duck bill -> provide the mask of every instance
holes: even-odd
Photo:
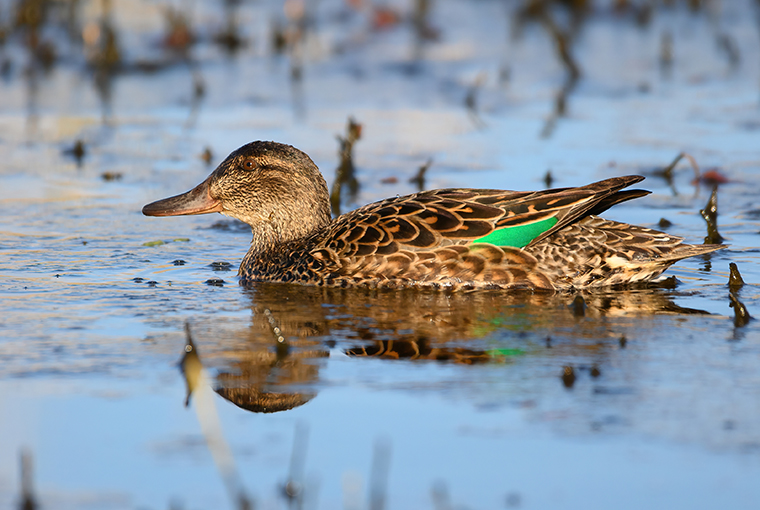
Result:
[[[211,196],[208,179],[186,193],[153,202],[143,207],[142,213],[147,216],[164,216],[193,215],[217,212],[222,212],[222,206],[221,202]]]

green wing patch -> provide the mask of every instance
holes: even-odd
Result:
[[[473,241],[473,243],[488,243],[497,246],[506,246],[520,248],[527,246],[531,241],[554,226],[558,221],[556,217],[552,217],[529,224],[500,228],[485,236]]]

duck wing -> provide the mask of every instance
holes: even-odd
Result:
[[[322,277],[327,284],[361,284],[389,286],[413,284],[423,286],[525,288],[554,289],[554,285],[539,266],[539,259],[527,248],[587,217],[623,201],[645,195],[646,191],[619,191],[644,177],[632,176],[610,179],[582,187],[530,192],[475,189],[442,189],[389,199],[368,205],[335,219],[329,228],[315,235],[310,241],[309,259],[304,272]]]
[[[619,191],[642,180],[642,176],[628,176],[609,179],[578,188],[564,188],[533,192],[475,189],[442,189],[389,199],[366,206],[337,218],[329,230],[321,235],[314,251],[328,258],[361,257],[377,255],[386,256],[402,251],[418,252],[454,245],[486,243],[502,247],[522,248],[537,243],[556,232],[592,213],[596,214],[618,203],[649,194],[644,190]]]

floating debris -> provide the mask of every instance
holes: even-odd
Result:
[[[176,259],[178,260],[175,260],[171,263],[175,266],[182,266],[186,265],[186,263],[185,261],[181,259]]]
[[[223,287],[226,282],[224,280],[220,279],[208,279],[203,283],[210,286]]]
[[[734,309],[735,316],[734,317],[734,324],[736,328],[743,327],[749,323],[752,319],[746,307],[736,296],[733,292],[729,292],[729,297],[730,301],[729,306]]]
[[[101,178],[106,182],[119,181],[123,178],[123,174],[119,172],[115,172],[107,171],[101,174]]]
[[[596,366],[592,366],[590,370],[590,373],[591,377],[596,378],[600,376],[601,376],[601,370]]]
[[[137,283],[141,283],[145,280],[144,279],[140,277],[136,277],[132,279],[132,280]]]
[[[730,272],[728,285],[731,290],[737,290],[742,287],[745,283],[738,269],[737,264],[732,262],[729,265]]]
[[[712,186],[717,186],[723,184],[729,183],[731,181],[726,176],[722,174],[718,168],[711,168],[703,173],[696,179],[692,183],[696,185],[700,183]]]
[[[572,366],[564,366],[563,371],[561,377],[563,384],[566,388],[572,388],[576,380],[576,376],[575,371]]]
[[[718,189],[716,185],[713,190],[707,204],[704,209],[700,210],[701,215],[707,224],[707,235],[704,239],[704,244],[723,244],[724,238],[718,233],[717,222],[718,211],[717,196]]]
[[[230,271],[231,269],[231,264],[225,261],[215,261],[208,265],[215,271]]]
[[[358,192],[359,185],[355,175],[355,168],[353,162],[353,146],[361,137],[362,125],[357,123],[353,118],[349,117],[346,132],[345,138],[338,135],[340,164],[336,170],[336,175],[330,195],[330,200],[333,213],[336,216],[340,215],[341,209],[341,199],[342,189],[344,185],[348,186],[349,192],[349,199],[353,200]]]
[[[150,247],[159,246],[173,242],[188,242],[191,240],[188,238],[176,238],[171,240],[159,240],[149,241],[142,244],[142,246]]]

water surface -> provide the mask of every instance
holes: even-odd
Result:
[[[735,294],[753,315],[759,314],[760,72],[756,2],[713,2],[695,13],[684,6],[655,9],[648,24],[639,27],[634,16],[600,4],[580,22],[571,47],[582,74],[571,88],[544,23],[515,24],[519,2],[441,0],[432,4],[425,31],[414,31],[413,6],[397,1],[398,23],[337,0],[308,6],[308,24],[286,15],[280,2],[241,4],[234,10],[241,36],[249,42],[232,53],[213,41],[226,24],[225,10],[214,2],[195,2],[190,17],[197,41],[185,54],[168,47],[163,4],[115,2],[107,18],[118,33],[123,65],[103,74],[82,55],[94,49],[70,38],[64,8],[51,6],[40,37],[54,45],[59,59],[48,71],[31,55],[24,28],[9,29],[0,60],[10,62],[0,85],[0,300],[0,507],[12,508],[22,500],[20,452],[31,454],[34,496],[42,508],[234,508],[225,479],[262,508],[288,508],[282,487],[289,479],[301,485],[304,508],[364,508],[385,500],[385,508],[756,508],[760,499],[760,338],[755,321],[737,327],[729,303],[728,264],[737,263],[747,284]],[[613,208],[606,217],[657,228],[662,217],[673,223],[666,231],[700,244],[707,230],[699,212],[706,205],[712,185],[696,182],[688,161],[678,163],[671,186],[657,174],[682,152],[728,179],[718,190],[718,226],[729,247],[709,256],[682,261],[669,271],[680,283],[656,288],[602,291],[582,296],[487,293],[456,294],[317,289],[272,285],[239,286],[235,271],[250,242],[250,232],[222,216],[147,218],[139,213],[143,204],[190,189],[233,149],[257,138],[291,143],[311,155],[331,185],[349,115],[364,127],[353,151],[360,191],[343,202],[345,210],[384,197],[414,192],[417,167],[432,159],[424,187],[542,188],[548,170],[555,186],[573,186],[616,175],[644,173],[651,196]],[[199,391],[185,408],[186,387],[178,363],[185,353],[187,323],[214,393]],[[278,55],[272,50],[273,20],[301,35],[302,45]],[[72,27],[77,35],[105,20],[100,2],[84,2]],[[2,2],[0,18],[10,28],[16,6]],[[552,18],[569,33],[570,16],[558,7]],[[79,139],[87,150],[79,163],[70,151]],[[227,444],[236,472],[213,445]],[[563,114],[554,107],[564,88],[569,90]],[[670,64],[662,55],[668,37],[672,43]],[[207,147],[213,153],[209,164],[200,157]]]

